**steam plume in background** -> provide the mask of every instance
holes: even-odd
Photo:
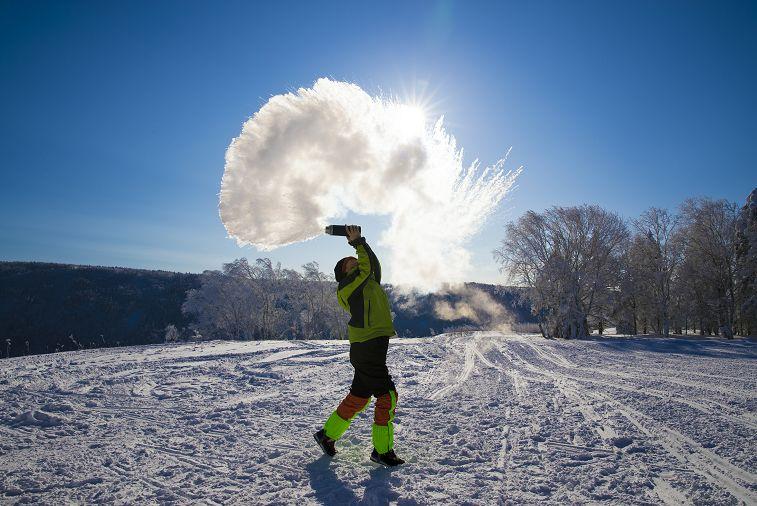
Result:
[[[478,160],[464,168],[462,150],[457,148],[455,139],[445,131],[442,117],[431,127],[419,108],[378,97],[371,97],[357,85],[321,78],[310,88],[273,97],[244,124],[241,134],[228,146],[220,196],[220,216],[229,234],[241,245],[250,244],[264,251],[310,239],[322,233],[324,225],[337,220],[349,211],[360,214],[391,216],[390,226],[380,237],[379,244],[389,249],[390,284],[434,291],[443,282],[462,282],[469,273],[471,256],[465,245],[510,190],[522,168],[512,171],[504,170],[506,157],[481,171]]]
[[[451,321],[461,319],[467,319],[484,328],[508,332],[512,331],[513,316],[511,311],[497,301],[490,295],[481,289],[461,284],[443,286],[439,296],[450,295],[459,299],[456,303],[444,300],[435,302],[434,313],[440,319]]]

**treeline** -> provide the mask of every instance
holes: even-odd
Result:
[[[147,344],[178,340],[223,339],[337,339],[345,337],[347,316],[336,301],[334,278],[321,272],[317,263],[305,264],[300,271],[284,269],[264,257],[251,264],[243,258],[224,265],[221,270],[190,274],[111,267],[102,267],[26,262],[0,262],[0,357],[104,347]],[[502,321],[505,313],[509,322],[533,322],[529,307],[519,303],[518,289],[471,283],[464,289],[448,290],[433,294],[401,293],[390,286],[385,286],[393,306],[395,327],[402,337],[423,336],[457,328],[487,328]]]
[[[267,258],[258,259],[252,264],[245,257],[223,265],[221,271],[205,271],[200,276],[200,287],[190,290],[182,307],[183,313],[193,321],[186,329],[169,329],[168,340],[183,338],[205,339],[214,338],[247,340],[270,339],[345,339],[349,315],[339,306],[335,295],[336,284],[332,276],[322,273],[316,261],[303,265],[301,271],[284,268]],[[395,328],[399,336],[408,337],[427,335],[453,328],[486,328],[498,314],[482,304],[467,311],[440,311],[439,307],[449,308],[471,296],[459,289],[430,294],[405,293],[389,285],[384,285],[392,306]],[[524,306],[517,289],[468,282],[467,291],[473,290],[487,297],[489,307],[495,305],[507,313],[508,319],[515,322],[535,321],[530,314],[530,307]]]
[[[155,343],[164,341],[165,328],[169,324],[187,326],[190,322],[180,310],[189,290],[199,286],[199,275],[113,267],[103,267],[27,262],[0,262],[0,346],[4,357],[101,347]]]
[[[742,207],[730,202],[705,198],[687,199],[674,214],[664,209],[650,208],[637,218],[626,222],[615,213],[596,206],[554,207],[541,213],[530,211],[506,227],[506,235],[495,256],[513,281],[526,287],[525,295],[545,337],[581,337],[614,325],[623,334],[654,333],[663,335],[696,333],[730,338],[736,335],[753,335],[757,330],[757,192],[755,188]]]

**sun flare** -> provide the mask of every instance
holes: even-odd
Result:
[[[403,138],[422,136],[425,131],[426,127],[426,115],[423,109],[415,105],[403,104],[398,103],[394,105],[391,116],[392,128]]]

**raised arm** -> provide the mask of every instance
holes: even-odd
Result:
[[[380,282],[381,276],[381,266],[376,256],[364,238],[355,230],[348,226],[348,236],[349,244],[354,247],[357,253],[358,261],[358,268],[343,279],[339,284],[338,291],[341,298],[346,301],[353,292],[364,284],[371,276],[378,282]]]
[[[358,263],[359,269],[362,268],[361,263],[361,254],[367,258],[367,262],[369,266],[369,270],[374,279],[379,283],[381,282],[381,266],[375,254],[367,243],[364,237],[360,237],[355,244],[349,243],[356,248],[358,255]]]
[[[375,280],[380,284],[381,276],[381,266],[375,254],[362,236],[348,243],[354,247],[355,247],[358,257],[358,270],[362,273],[366,272],[368,276],[372,275]]]

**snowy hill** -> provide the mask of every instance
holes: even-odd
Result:
[[[351,377],[347,343],[330,341],[213,342],[80,351],[0,361],[0,502],[58,503],[69,501],[121,503],[189,502],[233,504],[466,504],[611,502],[624,504],[757,503],[757,343],[746,341],[622,338],[553,342],[536,337],[480,332],[391,341],[389,363],[399,390],[396,436],[398,454],[409,461],[404,467],[390,471],[369,463],[371,407],[355,421],[332,461],[323,456],[310,436],[346,393]]]

